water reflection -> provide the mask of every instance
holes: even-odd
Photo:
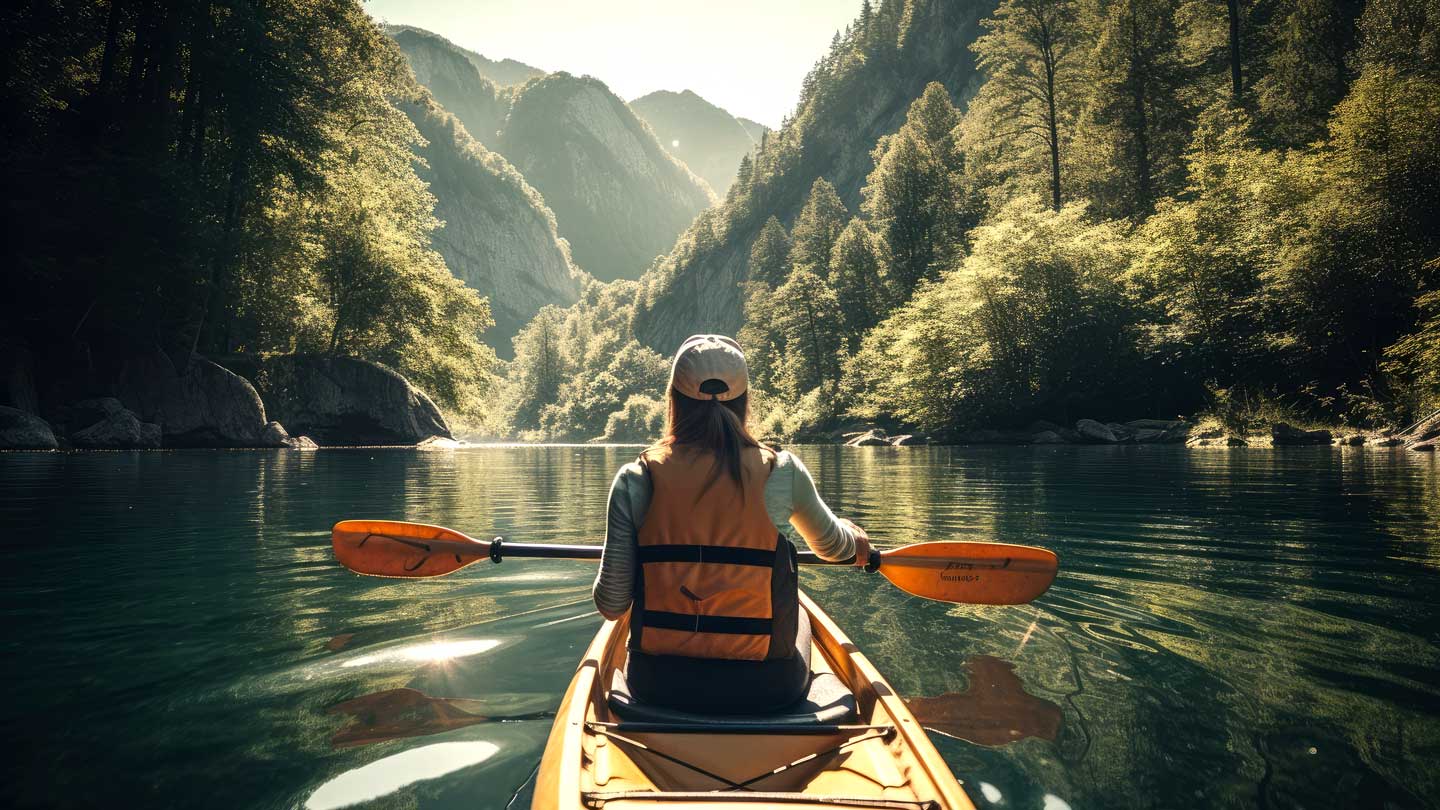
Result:
[[[495,755],[500,747],[488,742],[442,742],[403,751],[341,774],[318,788],[304,803],[305,810],[332,810],[374,800],[397,792],[416,783],[441,777],[481,763]]]
[[[948,693],[940,696],[911,698],[906,701],[918,721],[929,730],[981,745],[996,746],[1016,742],[1029,736],[1053,742],[1061,725],[1062,713],[1058,705],[1027,693],[1014,671],[1014,665],[993,656],[979,655],[969,659],[965,666],[971,684],[964,693]]]

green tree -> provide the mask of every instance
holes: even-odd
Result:
[[[1356,22],[1363,8],[1363,0],[1296,0],[1269,25],[1269,35],[1273,43],[1265,59],[1265,73],[1255,84],[1258,107],[1267,138],[1278,145],[1297,147],[1312,143],[1325,137],[1331,111],[1345,95],[1354,74],[1348,60],[1356,39]]]
[[[791,247],[787,263],[793,268],[802,268],[823,278],[828,273],[831,250],[851,215],[832,184],[823,178],[817,178],[812,185],[809,195],[791,230]]]
[[[1181,157],[1189,138],[1190,112],[1180,92],[1188,76],[1179,58],[1175,17],[1177,0],[1111,0],[1099,5],[1086,23],[1098,33],[1091,66],[1091,93],[1079,126],[1087,131],[1079,148],[1086,152],[1087,166],[1082,170],[1089,195],[1103,215],[1144,217],[1152,211],[1157,200],[1183,184],[1184,166]]]
[[[783,284],[789,273],[789,255],[791,251],[790,239],[784,228],[773,215],[764,224],[751,247],[749,256],[748,275],[749,280],[775,286]]]
[[[856,218],[851,220],[839,237],[833,250],[829,276],[835,291],[841,320],[839,326],[845,338],[847,351],[856,351],[864,334],[877,325],[889,308],[889,298],[881,268],[880,257],[874,237],[862,220]]]
[[[508,401],[505,409],[509,431],[535,430],[540,427],[541,414],[546,405],[556,402],[562,386],[570,374],[570,365],[562,350],[562,337],[566,316],[565,311],[553,305],[542,308],[528,324],[512,339],[516,358],[508,365],[506,379]]]
[[[1037,170],[1042,164],[1048,172],[1051,206],[1058,211],[1062,204],[1062,151],[1067,148],[1077,112],[1079,82],[1083,65],[1080,51],[1087,43],[1087,34],[1079,23],[1076,0],[1005,0],[985,23],[987,32],[971,46],[988,78],[982,90],[996,117],[1006,124],[1003,130],[985,133],[987,137],[1019,142],[1020,161]]]
[[[847,388],[856,390],[856,414],[890,413],[928,429],[957,425],[1021,423],[1039,417],[1069,420],[1077,410],[1108,405],[1120,391],[1123,374],[1133,359],[1133,315],[1122,294],[1121,277],[1131,260],[1125,232],[1115,224],[1090,225],[1076,204],[1054,213],[1035,196],[1010,203],[993,223],[976,229],[974,248],[959,268],[920,288],[914,298],[871,333],[849,365]]]
[[[874,151],[875,168],[867,178],[862,209],[885,244],[889,277],[897,299],[904,300],[922,279],[938,277],[941,270],[951,265],[964,247],[964,234],[972,223],[956,182],[961,160],[952,135],[960,118],[942,84],[932,82],[910,108],[904,125],[895,134],[881,140]]]
[[[839,380],[840,320],[839,305],[833,290],[820,276],[804,268],[797,268],[774,296],[781,304],[775,319],[785,342],[782,365],[779,371],[778,389],[787,399],[794,401],[817,388],[835,392]]]

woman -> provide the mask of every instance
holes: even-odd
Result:
[[[637,700],[685,711],[742,714],[770,712],[797,702],[808,690],[811,648],[808,617],[799,607],[794,547],[779,528],[788,522],[819,557],[833,562],[854,558],[859,566],[869,557],[868,535],[855,524],[835,517],[819,497],[809,472],[794,455],[765,447],[748,432],[748,369],[739,345],[727,336],[699,335],[685,340],[672,362],[665,437],[619,471],[611,488],[604,553],[592,594],[601,614],[612,619],[632,613],[626,678]]]

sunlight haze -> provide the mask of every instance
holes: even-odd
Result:
[[[738,0],[728,3],[621,0],[599,3],[588,0],[374,0],[365,6],[377,20],[427,29],[492,59],[514,59],[544,70],[594,75],[627,101],[657,90],[691,90],[729,112],[774,127],[793,109],[803,76],[825,52],[834,33],[852,21],[860,8],[860,0]]]

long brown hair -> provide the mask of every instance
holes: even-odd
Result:
[[[663,437],[658,444],[662,446],[680,446],[711,452],[716,458],[711,477],[702,489],[702,493],[723,474],[732,479],[744,495],[742,456],[743,449],[763,446],[750,432],[748,427],[749,409],[748,392],[726,401],[693,399],[681,393],[672,386],[668,392],[667,418]]]

